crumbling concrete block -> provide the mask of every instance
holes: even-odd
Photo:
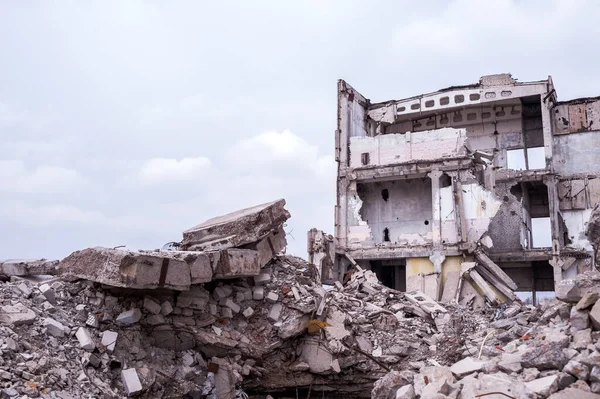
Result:
[[[17,285],[18,290],[22,293],[25,298],[29,298],[31,296],[32,292],[30,288],[23,282]]]
[[[260,265],[263,266],[285,249],[287,242],[285,232],[281,225],[278,229],[271,231],[271,233],[250,247],[258,252],[258,260]]]
[[[259,262],[259,255],[258,251],[247,249],[242,249],[230,248],[232,249],[223,250],[215,253],[211,253],[214,259],[213,262],[215,266],[214,269],[213,279],[229,279],[255,276],[259,274],[262,265]]]
[[[123,312],[117,316],[116,321],[116,322],[124,325],[128,325],[133,324],[139,322],[142,316],[140,309],[136,308]]]
[[[595,330],[600,330],[600,300],[598,300],[595,304],[590,311],[589,316],[591,322],[594,329]]]
[[[102,345],[106,348],[108,352],[113,352],[115,348],[118,336],[118,333],[113,331],[112,331],[107,330],[102,333],[102,337],[101,344]]]
[[[247,318],[250,318],[254,313],[254,308],[253,310],[250,306],[243,311],[243,315]]]
[[[193,286],[189,291],[185,291],[180,293],[177,298],[177,307],[184,308],[189,308],[199,310],[204,310],[209,301],[210,294],[207,290],[200,286]]]
[[[271,273],[270,273],[263,272],[256,276],[254,276],[254,283],[257,285],[262,285],[268,283],[271,279]]]
[[[159,314],[155,315],[152,315],[146,318],[146,323],[149,325],[154,326],[165,323],[165,320],[163,316]]]
[[[0,260],[0,274],[8,276],[46,275],[56,275],[58,271],[59,260],[36,259],[38,260]]]
[[[131,368],[121,371],[121,379],[127,396],[131,396],[138,393],[142,391],[142,386],[136,370],[135,368]]]
[[[56,301],[55,294],[54,290],[47,284],[43,284],[38,287],[39,290],[46,298],[51,304],[56,305]]]
[[[220,311],[220,314],[222,318],[230,319],[233,318],[233,312],[231,308],[227,307],[222,307]]]
[[[301,348],[300,361],[308,364],[310,372],[319,374],[331,370],[331,364],[333,360],[333,357],[329,350],[322,344],[315,340],[305,340]],[[276,304],[275,306],[280,305]]]
[[[278,301],[279,299],[279,297],[277,293],[273,292],[269,292],[266,297],[266,300],[273,303]]]
[[[66,327],[61,323],[55,320],[50,318],[46,318],[43,322],[43,327],[45,327],[48,334],[49,334],[55,337],[60,338],[64,337],[67,330],[67,327]]]
[[[166,301],[161,304],[161,312],[160,312],[163,316],[167,316],[173,312],[173,308],[170,302],[168,301]]]
[[[281,199],[276,201],[255,206],[210,219],[183,232],[182,248],[192,250],[220,250],[255,243],[280,227],[291,215],[284,209],[285,200]]]
[[[572,307],[570,313],[570,322],[573,329],[578,330],[583,330],[588,328],[590,324],[589,317],[589,311],[585,310],[579,310],[575,307]]]
[[[142,289],[168,288],[176,290],[188,290],[193,279],[194,284],[211,281],[212,277],[212,270],[211,265],[204,262],[206,254],[198,252],[174,251],[151,252],[133,251],[96,247],[74,252],[60,262],[61,277],[68,280],[85,279],[112,286]],[[197,269],[201,267],[207,268],[201,272]],[[194,269],[194,274],[192,277],[192,269]]]
[[[161,312],[161,305],[149,298],[144,298],[143,306],[148,312],[152,314],[157,315]]]
[[[260,286],[256,287],[253,287],[252,291],[253,299],[256,300],[263,300],[264,296],[264,288]]]
[[[213,291],[213,296],[216,300],[220,300],[229,297],[232,293],[232,289],[230,286],[226,285],[224,286],[217,286]]]
[[[283,308],[281,304],[277,303],[273,305],[272,306],[268,314],[268,319],[274,322],[278,321],[280,317]]]
[[[95,344],[91,335],[88,330],[83,327],[81,327],[77,330],[76,334],[76,338],[77,338],[82,349],[91,351],[95,349]]]
[[[233,301],[232,299],[228,298],[223,300],[222,306],[224,306],[230,309],[235,313],[239,313],[240,311],[240,306]]]
[[[470,357],[466,357],[453,365],[450,368],[451,371],[456,377],[461,378],[471,373],[479,371],[483,369],[487,362],[485,361],[477,360]]]

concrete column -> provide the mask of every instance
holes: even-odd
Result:
[[[432,232],[433,245],[434,249],[439,249],[442,247],[441,224],[441,216],[440,183],[440,179],[443,173],[438,170],[433,170],[427,175],[431,179],[432,185],[432,211],[433,219],[431,224]]]
[[[542,94],[541,112],[544,144],[546,166],[551,172],[553,169],[552,161],[553,151],[553,142],[552,125],[551,112],[549,108],[550,104],[550,99],[547,99],[545,103],[543,101],[545,94]]]

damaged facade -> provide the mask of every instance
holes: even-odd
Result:
[[[460,299],[473,291],[467,284],[460,287],[457,283],[464,262],[491,263],[498,266],[516,285],[516,291],[526,291],[534,302],[538,293],[552,291],[557,282],[591,269],[594,265],[593,249],[584,232],[593,206],[600,200],[600,166],[595,162],[600,154],[600,102],[599,98],[558,102],[552,79],[520,83],[507,74],[483,76],[477,84],[458,86],[402,100],[372,103],[344,81],[338,81],[338,127],[336,133],[336,160],[338,164],[337,201],[335,212],[335,246],[334,279],[342,280],[349,266],[354,263],[374,271],[386,285],[402,291],[420,290],[439,301],[444,295]],[[500,300],[507,299],[501,290]]]

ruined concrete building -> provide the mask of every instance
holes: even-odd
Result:
[[[374,271],[386,285],[403,291],[422,290],[435,299],[441,299],[449,280],[454,284],[465,263],[471,261],[496,266],[516,283],[517,291],[524,291],[535,301],[540,292],[554,291],[555,283],[594,267],[593,250],[585,234],[585,227],[594,204],[600,201],[600,157],[600,97],[559,102],[552,78],[533,82],[518,82],[508,74],[483,76],[477,84],[453,87],[405,99],[373,103],[341,79],[338,84],[338,118],[336,136],[336,160],[338,164],[337,199],[335,214],[336,257],[333,272],[324,279],[343,279],[350,265],[355,263]],[[467,295],[469,290],[464,288],[461,296]]]

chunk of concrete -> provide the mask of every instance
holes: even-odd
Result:
[[[263,266],[285,249],[287,242],[285,232],[281,225],[278,229],[271,231],[271,233],[253,245],[248,247],[257,251],[260,265]]]
[[[590,311],[589,316],[592,325],[595,331],[596,330],[600,330],[600,300],[598,300],[594,305]]]
[[[0,308],[0,323],[12,325],[16,326],[33,324],[37,316],[33,311],[20,303],[13,305],[5,305]]]
[[[199,252],[175,251],[163,251],[157,252],[133,251],[96,247],[74,252],[60,262],[60,268],[62,277],[67,280],[84,279],[116,287],[143,289],[168,288],[176,290],[188,290],[192,281],[191,269],[200,256],[203,260],[206,254]],[[212,281],[207,277],[202,279],[195,278],[194,283]],[[212,273],[212,268],[210,272],[206,269],[206,276]]]
[[[91,351],[95,349],[95,344],[91,335],[88,330],[83,327],[81,327],[77,330],[76,334],[76,338],[77,338],[82,349]]]
[[[37,260],[0,260],[0,274],[8,276],[46,275],[56,275],[58,271],[59,260],[35,259]]]
[[[136,308],[123,312],[117,316],[116,321],[118,323],[125,325],[129,325],[137,323],[141,319],[142,315],[140,309]]]
[[[240,249],[232,248],[210,254],[213,258],[214,270],[213,279],[230,279],[256,276],[260,274],[261,265],[259,262],[259,252],[251,249]]]
[[[275,201],[236,211],[228,214],[210,219],[183,232],[182,248],[193,250],[221,250],[257,242],[279,228],[290,216],[289,212],[284,208],[285,200],[282,199]]]
[[[143,306],[148,312],[152,314],[157,315],[161,312],[161,305],[149,298],[144,298]]]
[[[121,374],[121,378],[125,392],[126,392],[127,396],[131,396],[138,393],[142,391],[142,385],[138,376],[137,372],[135,368],[130,368],[122,371]]]
[[[48,334],[49,334],[55,337],[60,338],[64,337],[67,329],[63,324],[55,320],[50,318],[46,318],[43,322],[43,327],[45,327]]]
[[[275,303],[277,304],[273,304],[268,314],[268,319],[274,322],[278,321],[280,318],[283,307],[280,303]]]
[[[258,287],[253,287],[252,292],[252,298],[255,300],[263,300],[264,296],[264,288],[261,286],[256,286]]]
[[[57,304],[54,290],[47,284],[43,284],[38,287],[38,288],[41,293],[46,297],[47,301],[54,305],[56,305]]]
[[[421,292],[415,291],[405,293],[405,297],[411,302],[417,305],[424,311],[429,314],[438,313],[444,313],[448,311],[428,296]]]
[[[572,307],[570,313],[570,322],[572,327],[576,330],[583,330],[588,328],[590,324],[589,317],[589,311],[585,310],[579,310],[575,307]]]
[[[600,395],[576,388],[569,387],[556,393],[549,396],[548,399],[600,399]]]
[[[261,273],[256,276],[254,276],[254,282],[256,285],[260,285],[265,284],[271,280],[271,274],[269,273]]]
[[[320,374],[331,370],[331,364],[333,360],[332,354],[330,352],[324,345],[315,340],[305,340],[302,346],[300,358],[300,361],[308,364],[310,372]]]
[[[447,273],[446,280],[443,289],[442,297],[441,302],[449,302],[453,301],[457,298],[457,294],[459,286],[459,282],[461,277],[459,271],[452,271]]]
[[[557,283],[555,292],[557,298],[565,302],[578,303],[587,294],[600,293],[600,272],[596,271],[587,271],[576,276],[575,278],[563,280]]]
[[[279,297],[277,293],[273,292],[269,292],[266,297],[266,300],[273,303],[278,301]]]
[[[533,380],[525,383],[525,386],[530,390],[543,397],[547,397],[551,394],[557,391],[558,387],[558,375],[551,375],[549,376]]]
[[[185,291],[180,293],[177,298],[177,306],[180,308],[187,308],[199,310],[204,310],[208,304],[210,295],[208,291],[204,287],[200,286],[193,286],[189,291]]]
[[[243,315],[247,318],[250,318],[254,313],[254,311],[250,306],[243,311]]]
[[[589,292],[583,295],[582,299],[574,306],[578,310],[583,310],[588,308],[595,304],[600,298],[600,293],[594,292]]]
[[[17,289],[22,293],[25,298],[29,298],[31,296],[32,292],[30,288],[23,282],[17,285]]]
[[[163,316],[167,316],[173,312],[173,308],[170,302],[168,301],[166,301],[161,304],[161,313]]]
[[[118,333],[113,331],[112,331],[107,330],[102,333],[102,337],[101,344],[102,346],[106,347],[107,351],[109,352],[113,352],[115,348],[118,336]]]
[[[225,299],[224,302],[223,306],[224,306],[230,309],[235,313],[239,313],[240,311],[240,306],[233,301],[232,299],[228,298],[229,299]]]
[[[563,369],[563,371],[581,380],[587,380],[589,376],[590,372],[590,368],[586,365],[578,361],[574,360],[570,360],[567,364]]]
[[[485,361],[478,360],[468,357],[459,361],[449,368],[456,377],[461,378],[469,374],[479,371],[483,369],[487,362]]]

